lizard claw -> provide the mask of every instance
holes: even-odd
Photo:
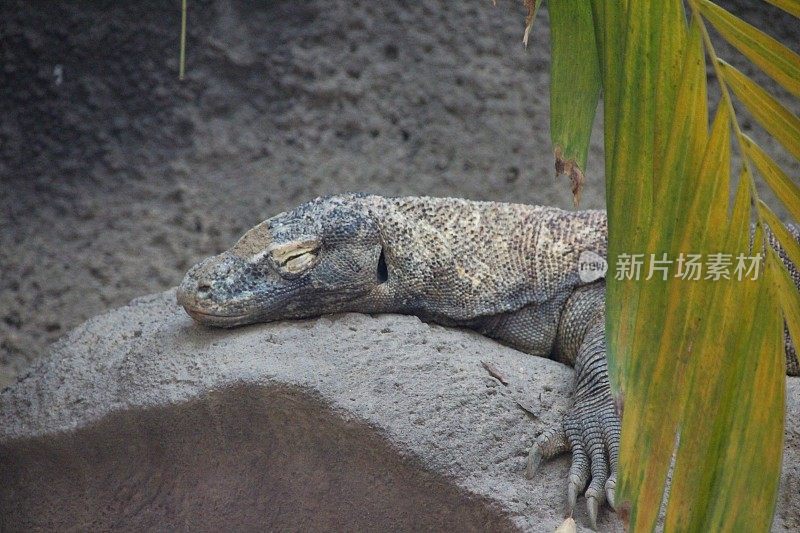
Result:
[[[587,496],[587,509],[589,517],[590,522],[590,526],[593,530],[597,530],[597,518],[599,506],[598,499],[592,496]]]
[[[615,496],[616,480],[617,474],[615,470],[611,475],[607,481],[605,485],[606,498],[608,503],[612,509],[616,509],[615,502]]]
[[[563,427],[546,431],[537,438],[536,442],[532,445],[528,455],[526,470],[526,478],[532,479],[543,461],[569,451],[569,445]]]
[[[527,479],[532,479],[537,471],[543,459],[542,454],[541,448],[538,443],[534,443],[531,448],[529,452],[527,462],[525,474]]]
[[[576,505],[578,492],[582,489],[585,482],[581,483],[581,482],[578,478],[578,476],[573,474],[570,478],[568,485],[568,492],[567,515],[571,516]]]

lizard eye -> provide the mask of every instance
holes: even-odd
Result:
[[[317,239],[312,238],[308,239],[297,240],[281,244],[271,244],[265,252],[276,271],[283,277],[290,279],[297,277],[316,265],[322,243]]]

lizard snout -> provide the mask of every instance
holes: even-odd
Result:
[[[209,258],[191,268],[187,273],[178,288],[176,295],[178,304],[185,308],[187,312],[191,315],[198,312],[204,312],[209,305],[212,304],[213,296],[213,283],[214,275],[218,274],[215,262],[215,258]]]
[[[177,289],[176,296],[178,304],[185,308],[188,311],[194,310],[198,308],[201,301],[210,299],[212,287],[208,281],[197,279],[194,271],[198,266],[194,266],[186,275]]]
[[[235,297],[248,287],[247,271],[242,260],[229,254],[223,254],[207,259],[196,265],[188,271],[176,292],[177,301],[194,320],[205,325],[221,327],[229,327],[250,322],[250,313],[247,308],[247,303]]]

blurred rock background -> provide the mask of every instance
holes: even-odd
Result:
[[[53,341],[85,319],[141,295],[174,286],[193,262],[229,247],[243,231],[263,219],[318,195],[361,190],[388,195],[433,195],[546,204],[572,209],[568,181],[553,176],[549,139],[549,36],[546,8],[540,12],[529,49],[521,47],[524,12],[520,2],[422,0],[408,1],[189,1],[186,81],[177,80],[180,1],[123,3],[110,1],[34,2],[8,0],[0,8],[0,387],[9,383]],[[797,50],[800,36],[796,21],[765,3],[740,0],[720,3]],[[598,117],[582,208],[604,207],[601,117]],[[744,113],[742,127],[777,157],[794,177],[800,170]],[[771,89],[776,86],[735,54],[722,47],[721,54]]]

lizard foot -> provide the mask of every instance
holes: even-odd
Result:
[[[526,470],[526,476],[531,479],[543,461],[571,450],[572,459],[567,488],[567,515],[571,516],[577,501],[577,496],[586,489],[584,493],[587,503],[587,510],[592,528],[596,529],[597,518],[600,507],[606,502],[614,509],[618,454],[620,437],[620,421],[610,394],[603,394],[598,397],[590,397],[576,400],[576,404],[565,416],[562,424],[557,428],[546,431],[537,440],[530,449]]]

